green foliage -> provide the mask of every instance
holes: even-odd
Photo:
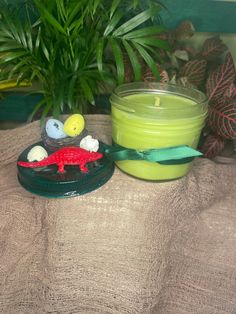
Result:
[[[60,112],[67,110],[71,112],[84,112],[88,103],[94,104],[94,96],[102,92],[109,84],[113,86],[124,82],[125,74],[125,68],[124,53],[130,60],[135,80],[140,80],[142,60],[150,67],[156,77],[159,76],[153,57],[161,49],[169,49],[167,43],[154,36],[164,31],[162,26],[154,25],[153,20],[158,14],[161,7],[154,1],[148,1],[148,6],[144,8],[138,0],[115,0],[111,1],[105,0],[27,0],[23,8],[23,20],[19,18],[19,12],[4,6],[0,8],[1,19],[0,24],[0,65],[8,75],[8,78],[17,77],[18,83],[26,79],[30,81],[38,80],[41,82],[44,99],[35,109],[35,111],[41,108],[43,117],[50,113],[57,117]]]
[[[205,93],[208,99],[209,107],[208,117],[206,126],[204,130],[204,136],[202,140],[202,145],[200,148],[205,157],[212,158],[219,154],[224,147],[224,143],[229,140],[236,140],[236,71],[233,58],[228,48],[218,36],[207,38],[199,49],[195,49],[188,40],[194,35],[194,28],[190,20],[180,24],[177,29],[167,32],[164,36],[169,42],[172,48],[172,53],[168,52],[163,56],[164,62],[162,65],[158,64],[160,71],[161,81],[166,83],[182,85],[186,87],[196,88]],[[143,76],[143,80],[149,81],[156,80],[148,69]]]

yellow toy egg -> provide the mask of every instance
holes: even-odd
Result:
[[[85,126],[85,124],[84,117],[80,114],[74,114],[69,117],[68,117],[64,123],[64,132],[69,136],[74,137],[79,135],[83,130]]]

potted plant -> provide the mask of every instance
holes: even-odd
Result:
[[[0,23],[0,63],[9,78],[15,77],[19,83],[26,79],[30,82],[39,81],[41,85],[41,93],[45,96],[34,109],[33,114],[40,110],[42,119],[49,114],[57,116],[62,112],[87,112],[87,105],[95,103],[95,96],[123,82],[125,77],[125,58],[130,61],[134,80],[141,80],[142,70],[142,60],[150,69],[158,80],[159,72],[155,65],[155,57],[158,57],[159,51],[169,49],[167,41],[156,36],[164,31],[163,27],[154,23],[154,18],[158,15],[160,8],[156,1],[149,1],[145,8],[138,0],[127,1],[113,0],[112,2],[104,0],[62,0],[58,1],[40,0],[28,0],[23,4],[21,14],[14,9],[2,5],[0,9],[1,18]]]

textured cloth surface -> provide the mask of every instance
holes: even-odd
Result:
[[[0,313],[9,314],[73,313],[168,314],[189,314],[193,313],[206,314],[236,314],[236,165],[220,165],[204,159],[196,159],[189,174],[181,179],[165,183],[145,182],[126,175],[117,169],[110,181],[97,190],[85,195],[68,199],[48,199],[33,195],[23,189],[19,184],[16,177],[16,159],[23,149],[40,139],[39,123],[35,122],[14,130],[0,131]],[[109,116],[92,115],[87,117],[87,126],[90,133],[107,143],[111,140],[111,128]]]

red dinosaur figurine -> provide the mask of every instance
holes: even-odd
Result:
[[[89,162],[95,161],[102,158],[103,154],[99,152],[90,152],[86,150],[79,147],[64,147],[53,153],[46,158],[40,161],[36,162],[26,162],[20,161],[19,160],[18,165],[25,167],[31,168],[48,166],[49,165],[55,164],[58,166],[58,170],[61,174],[65,172],[64,167],[66,165],[79,165],[81,171],[84,172],[88,172],[88,170],[85,165]]]

